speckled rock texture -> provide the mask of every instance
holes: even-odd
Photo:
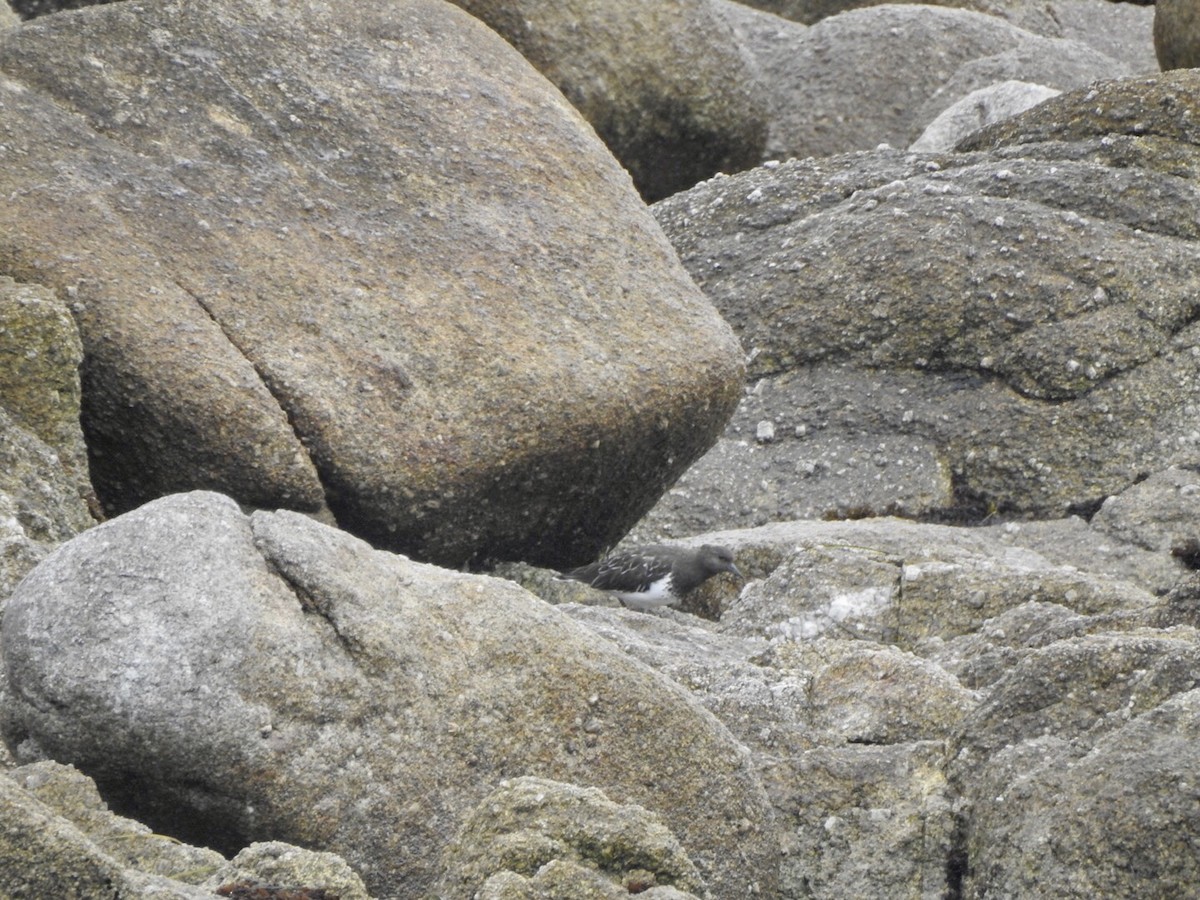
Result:
[[[1196,279],[1196,74],[1186,71],[1145,79],[1108,82],[1049,100],[1015,118],[984,128],[952,154],[928,156],[883,151],[788,163],[706,183],[654,206],[692,275],[732,323],[751,358],[750,373],[763,379],[743,401],[717,457],[703,462],[676,487],[681,493],[712,483],[741,524],[756,524],[764,509],[751,499],[764,492],[780,506],[779,517],[900,513],[981,519],[995,513],[1054,518],[1073,511],[1091,515],[1105,498],[1159,468],[1194,465],[1200,456],[1197,397],[1200,393],[1200,286]],[[879,504],[879,480],[900,482],[889,506]],[[770,421],[774,442],[759,441],[758,421]]]
[[[709,0],[669,0],[649,4],[624,0],[453,0],[501,34],[557,86],[590,123],[628,171],[648,203],[662,198],[719,172],[732,172],[754,166],[762,157],[767,131],[766,112],[761,93],[729,27],[715,12]]]
[[[111,513],[166,493],[197,487],[219,489],[249,505],[331,513],[339,525],[379,544],[456,566],[474,558],[522,558],[557,564],[582,561],[620,536],[715,438],[737,399],[742,357],[727,326],[691,282],[624,172],[562,96],[505,42],[465,12],[436,0],[358,3],[348,7],[224,0],[215,4],[122,2],[38,19],[0,33],[0,141],[8,150],[0,179],[4,269],[72,296],[85,350],[83,412],[96,488]]]
[[[44,561],[11,597],[0,628],[10,698],[2,731],[20,761],[44,755],[72,762],[93,777],[112,805],[162,830],[230,853],[251,840],[279,839],[338,853],[356,868],[373,894],[409,897],[429,888],[439,873],[439,858],[470,810],[504,777],[535,775],[592,787],[661,815],[716,896],[731,896],[753,881],[769,897],[776,890],[771,813],[743,747],[682,688],[632,661],[590,631],[508,582],[408,562],[294,512],[242,514],[230,499],[201,492],[167,497],[90,530]]]
[[[304,3],[126,4],[43,17],[0,34],[0,273],[0,293],[36,310],[35,326],[2,324],[0,442],[14,502],[0,509],[0,539],[27,577],[0,617],[0,759],[0,811],[0,895],[194,899],[234,885],[323,884],[343,899],[666,900],[1186,896],[1197,882],[1196,674],[1200,667],[1200,290],[1197,76],[1188,70],[1069,91],[933,154],[873,148],[990,80],[1072,68],[1084,43],[1131,72],[1154,71],[1149,7],[1090,0],[1008,3],[1000,21],[941,7],[856,10],[809,27],[724,1],[713,4],[750,53],[773,117],[815,111],[801,84],[787,81],[811,31],[855,40],[828,44],[829,128],[874,149],[764,167],[702,184],[655,206],[659,227],[580,117],[537,73],[460,10],[421,0],[315,11]],[[211,492],[170,496],[94,528],[81,502],[72,371],[83,359],[92,458],[108,485],[136,484],[167,433],[233,448],[194,461],[221,484],[294,486],[298,505],[391,547],[408,539],[352,517],[337,440],[388,471],[360,487],[404,508],[435,566],[395,556],[293,511],[257,512]],[[728,544],[745,578],[714,577],[677,607],[639,613],[545,568],[586,561],[617,540]],[[496,493],[388,494],[406,424],[381,420],[353,434],[342,409],[432,411],[412,458],[451,470],[510,425],[514,417],[557,445],[567,485],[518,466],[513,444],[497,445]],[[651,503],[688,454],[662,436],[691,430],[686,447],[702,448],[736,404],[722,438],[628,534],[616,511]],[[458,356],[380,368],[384,347],[425,341],[432,308]],[[169,335],[135,367],[117,365],[111,341],[158,323]],[[696,334],[709,337],[692,394],[645,394],[661,373],[695,367]],[[563,412],[574,369],[613,438]],[[442,403],[437,374],[492,405],[495,422]],[[301,403],[298,376],[321,368],[345,382]],[[688,325],[679,344],[652,328],[660,306]],[[745,345],[737,348],[686,278],[700,283]],[[495,508],[462,534],[449,529],[481,496]],[[459,570],[463,557],[518,584]],[[578,503],[581,532],[554,511]],[[670,455],[658,482],[641,465]],[[116,388],[88,396],[105,370]]]
[[[1084,86],[1092,81],[1154,70],[1153,59],[1114,57],[1085,40],[1045,34],[981,12],[927,5],[888,4],[845,12],[808,27],[770,16],[736,11],[730,16],[755,65],[770,112],[770,129],[765,158],[781,160],[873,149],[882,142],[905,148],[944,110],[971,92],[1013,78],[1061,90]],[[1141,28],[1149,41],[1150,11],[1146,11]]]
[[[65,305],[48,289],[0,276],[0,607],[12,588],[52,547],[94,524],[87,502],[91,493],[84,439],[79,423],[80,398],[79,367],[82,357],[79,334]]]
[[[105,897],[114,900],[201,900],[230,885],[271,885],[277,888],[324,889],[344,900],[370,900],[361,881],[340,858],[280,843],[252,845],[230,863],[213,850],[189,846],[108,811],[93,782],[73,767],[39,761],[0,775],[0,818],[6,823],[0,833],[0,891],[5,897],[29,898]]]
[[[1050,885],[1088,883],[1098,896],[1143,896],[1131,872],[1164,870],[1170,884],[1183,883],[1191,862],[1164,860],[1200,831],[1190,806],[1193,749],[1176,737],[1176,712],[1196,686],[1200,580],[1177,564],[1174,588],[1161,597],[1137,586],[1150,558],[1169,557],[1068,522],[969,529],[887,520],[795,522],[696,537],[730,544],[750,580],[717,624],[670,610],[656,616],[603,607],[569,604],[561,608],[637,658],[687,687],[746,744],[781,820],[781,897],[865,897],[1023,896],[1035,891],[1028,872]],[[1108,751],[1128,728],[1151,749],[1145,761]],[[1136,791],[1102,786],[1102,760],[1129,774]],[[1110,814],[1118,824],[1111,834],[1102,833]]]
[[[1082,748],[1055,737],[1038,737],[998,753],[971,788],[978,806],[966,839],[972,865],[961,896],[974,900],[1003,896],[1088,896],[1129,897],[1186,896],[1194,889],[1200,870],[1193,844],[1200,829],[1200,793],[1195,776],[1200,744],[1200,691],[1190,690],[1179,694]]]
[[[447,873],[438,886],[438,895],[448,897],[503,896],[520,884],[524,896],[553,898],[622,897],[634,893],[642,895],[663,887],[673,888],[672,897],[691,898],[703,890],[702,879],[686,853],[659,817],[635,804],[616,804],[595,788],[583,788],[546,779],[526,777],[503,782],[471,813],[445,857]],[[553,890],[554,869],[573,871],[572,883],[591,882],[585,892],[577,888],[566,895]]]

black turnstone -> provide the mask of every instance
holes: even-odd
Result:
[[[663,545],[648,545],[615,552],[595,562],[562,574],[557,580],[574,580],[614,595],[626,606],[643,610],[676,602],[711,577],[722,572],[729,572],[742,577],[733,560],[733,553],[728,548],[706,544],[696,549]]]

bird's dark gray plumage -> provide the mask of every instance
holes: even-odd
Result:
[[[733,554],[728,548],[706,544],[696,549],[664,545],[648,545],[615,552],[595,562],[562,574],[558,580],[574,580],[614,595],[625,605],[641,609],[665,605],[678,601],[712,576],[726,572],[742,577],[733,560]]]

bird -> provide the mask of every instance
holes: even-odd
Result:
[[[643,611],[677,602],[712,576],[725,572],[743,577],[733,560],[733,553],[726,547],[710,545],[693,548],[656,544],[637,547],[612,553],[595,562],[560,574],[556,580],[571,580],[583,583],[617,597],[622,605]]]

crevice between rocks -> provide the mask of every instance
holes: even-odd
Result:
[[[321,469],[308,450],[308,442],[298,428],[292,411],[272,385],[272,381],[261,366],[241,345],[230,330],[226,328],[206,302],[195,292],[177,280],[172,278],[172,283],[192,300],[205,314],[230,344],[255,372],[260,382],[282,412],[297,443],[312,467],[322,491],[325,506],[333,516],[329,487],[322,476]]]

